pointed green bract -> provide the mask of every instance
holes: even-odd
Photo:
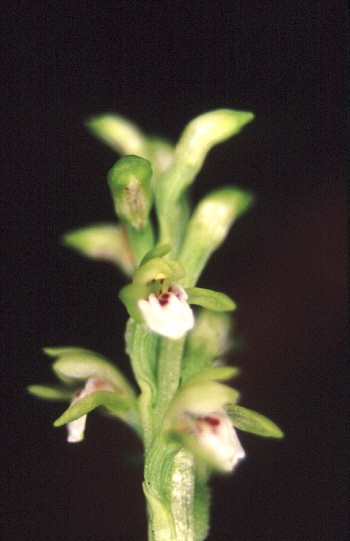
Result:
[[[54,426],[58,427],[76,420],[84,415],[101,406],[105,407],[109,413],[114,415],[130,425],[140,434],[141,432],[141,428],[139,422],[136,402],[121,396],[118,393],[110,391],[103,390],[101,391],[96,391],[76,401],[54,422]]]
[[[236,309],[236,305],[226,294],[206,289],[195,287],[191,287],[186,289],[186,293],[188,294],[188,300],[189,304],[193,304],[201,306],[204,308],[219,312],[224,311],[232,311]]]
[[[227,408],[227,412],[234,426],[241,430],[259,435],[264,437],[277,438],[283,438],[283,433],[276,424],[264,416],[256,412],[240,406],[235,405]]]
[[[223,243],[234,221],[245,212],[246,212],[255,199],[251,193],[235,188],[223,188],[211,193],[202,200],[195,210],[189,222],[182,248],[179,255],[179,260],[184,266],[186,270],[186,277],[182,284],[186,287],[194,286],[212,253]]]
[[[176,206],[182,194],[194,180],[200,169],[209,150],[215,145],[238,133],[242,128],[254,118],[253,113],[225,109],[221,109],[204,114],[193,120],[185,129],[175,149],[174,161],[157,191],[156,198],[160,227],[160,235],[162,243],[168,242],[173,243],[173,236],[175,228],[174,213]]]

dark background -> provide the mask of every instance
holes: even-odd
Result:
[[[5,477],[3,539],[102,540],[138,541],[146,537],[141,467],[137,465],[138,441],[124,426],[91,414],[84,444],[68,446],[64,429],[52,429],[52,423],[62,410],[61,404],[45,404],[25,395],[26,384],[53,382],[49,360],[40,352],[43,346],[77,345],[99,351],[114,360],[129,373],[122,343],[126,314],[116,295],[125,281],[112,267],[84,260],[58,245],[63,232],[89,223],[114,219],[105,176],[117,157],[87,133],[82,123],[91,114],[114,110],[138,123],[146,132],[159,133],[175,141],[188,121],[207,110],[224,107],[253,111],[257,118],[239,136],[212,150],[192,192],[194,202],[213,187],[231,183],[254,190],[260,196],[254,209],[235,225],[224,248],[218,252],[200,281],[202,286],[225,291],[238,302],[237,329],[248,345],[230,360],[243,368],[237,385],[242,393],[242,404],[273,418],[287,434],[281,442],[240,434],[248,456],[233,476],[213,478],[212,529],[208,540],[286,540],[339,541],[347,539],[346,472],[346,200],[345,196],[346,118],[346,10],[342,2],[223,1],[209,2],[14,2],[5,10],[4,97],[3,240],[5,269],[4,354],[2,359],[3,431]]]

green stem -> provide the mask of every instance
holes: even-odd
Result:
[[[146,499],[149,526],[148,534],[149,541],[202,541],[207,530],[209,502],[206,484],[198,482],[193,455],[162,431],[162,426],[164,417],[171,401],[179,386],[184,349],[185,337],[178,340],[160,338],[143,325],[131,320],[128,323],[126,336],[127,350],[130,356],[133,370],[141,391],[139,398],[139,405],[145,450],[145,462],[143,487]]]
[[[158,388],[158,394],[155,409],[156,427],[160,428],[162,422],[167,409],[179,385],[180,381],[183,351],[184,349],[185,337],[176,340],[165,338],[161,339],[158,361],[158,376],[157,380]]]
[[[127,223],[125,224],[128,234],[129,241],[131,246],[133,255],[135,260],[136,266],[137,268],[146,253],[154,247],[154,235],[153,228],[150,222],[147,223],[144,229],[140,231],[137,230]]]
[[[156,377],[155,372],[155,364],[158,356],[159,342],[159,336],[153,333],[149,332],[145,326],[130,319],[128,322],[125,336],[126,340],[126,350],[130,357],[132,368],[137,382],[141,391],[138,399],[143,435],[145,450],[147,450],[154,436],[154,418],[153,407],[156,401],[157,389],[155,381]]]

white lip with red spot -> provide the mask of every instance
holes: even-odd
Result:
[[[151,293],[147,299],[139,299],[138,305],[148,327],[155,333],[174,339],[179,339],[194,326],[194,318],[193,313],[187,302],[187,295],[184,289],[176,283],[170,283],[165,291],[160,288],[158,295]]]
[[[182,431],[184,440],[193,452],[200,458],[204,459],[207,463],[212,465],[216,469],[229,472],[233,470],[239,461],[245,457],[245,452],[241,445],[231,421],[225,412],[196,416],[190,413],[185,414],[180,425],[180,431]]]

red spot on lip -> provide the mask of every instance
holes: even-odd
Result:
[[[170,297],[170,293],[166,293],[162,294],[162,299],[169,299]]]
[[[168,304],[168,299],[159,299],[159,304],[162,306],[164,306]]]
[[[209,416],[205,416],[205,417],[199,419],[205,422],[211,426],[218,426],[220,423],[220,419],[219,419],[216,417]]]

